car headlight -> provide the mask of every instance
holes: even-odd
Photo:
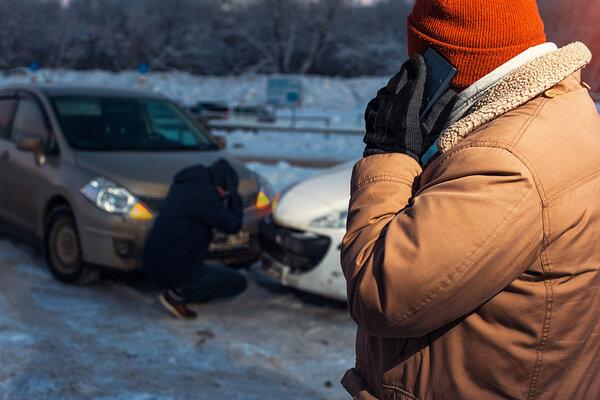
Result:
[[[134,220],[143,221],[147,221],[153,218],[152,212],[125,188],[105,178],[99,177],[89,182],[81,188],[82,195],[100,209],[109,213],[126,216]]]
[[[278,205],[281,198],[282,194],[281,192],[277,192],[279,193],[275,194],[272,200],[271,205],[271,210],[273,213],[276,209]]]
[[[346,211],[339,211],[337,212],[332,212],[326,215],[317,218],[310,222],[310,227],[321,228],[342,229],[346,227],[346,224],[348,212]]]

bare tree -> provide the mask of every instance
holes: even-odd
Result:
[[[155,70],[183,70],[201,74],[220,75],[246,73],[303,73],[349,75],[387,74],[404,54],[404,33],[400,27],[408,11],[406,6],[413,0],[380,0],[368,6],[353,0],[71,0],[67,3],[61,0],[0,0],[0,69],[30,65],[34,60],[44,67],[66,67],[80,69],[100,68],[111,70],[135,69],[143,62]]]
[[[321,17],[317,16],[316,23],[316,37],[312,45],[309,50],[306,58],[300,69],[299,73],[305,73],[309,71],[323,51],[329,37],[332,26],[342,4],[342,0],[325,0],[323,3],[324,12],[320,13]],[[318,8],[322,4],[316,3],[310,8]]]
[[[332,26],[343,3],[343,0],[323,0],[318,2],[297,0],[262,0],[262,6],[266,9],[271,27],[271,36],[265,36],[264,40],[271,43],[278,72],[283,73],[306,73],[312,68],[324,50],[330,35]]]
[[[274,43],[275,57],[278,72],[283,73],[291,72],[290,67],[291,59],[294,53],[299,20],[301,10],[299,8],[297,2],[286,0],[263,0],[266,7],[270,20],[272,32],[272,38]]]

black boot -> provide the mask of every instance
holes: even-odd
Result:
[[[184,320],[188,320],[196,318],[197,314],[193,311],[188,308],[185,302],[183,302],[183,298],[179,296],[176,292],[177,291],[169,290],[159,295],[159,299],[162,305],[170,312],[179,319]]]

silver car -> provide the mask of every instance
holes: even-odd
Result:
[[[240,176],[239,190],[245,202],[244,229],[235,236],[217,235],[211,247],[211,257],[227,263],[239,264],[255,260],[259,253],[256,237],[260,220],[270,211],[269,191],[259,176],[221,150],[193,117],[175,103],[157,94],[126,90],[18,85],[0,88],[0,219],[30,235],[43,245],[47,262],[52,272],[58,279],[68,282],[78,281],[89,266],[105,266],[127,270],[139,268],[141,252],[153,219],[160,209],[174,175],[183,168],[198,164],[208,165],[221,158],[228,159]]]

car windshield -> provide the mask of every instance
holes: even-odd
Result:
[[[172,151],[195,150],[212,150],[216,149],[205,132],[174,104],[167,100],[138,98],[65,96],[52,99],[63,131],[69,144],[76,149],[94,151],[114,151],[118,150],[141,151]]]

